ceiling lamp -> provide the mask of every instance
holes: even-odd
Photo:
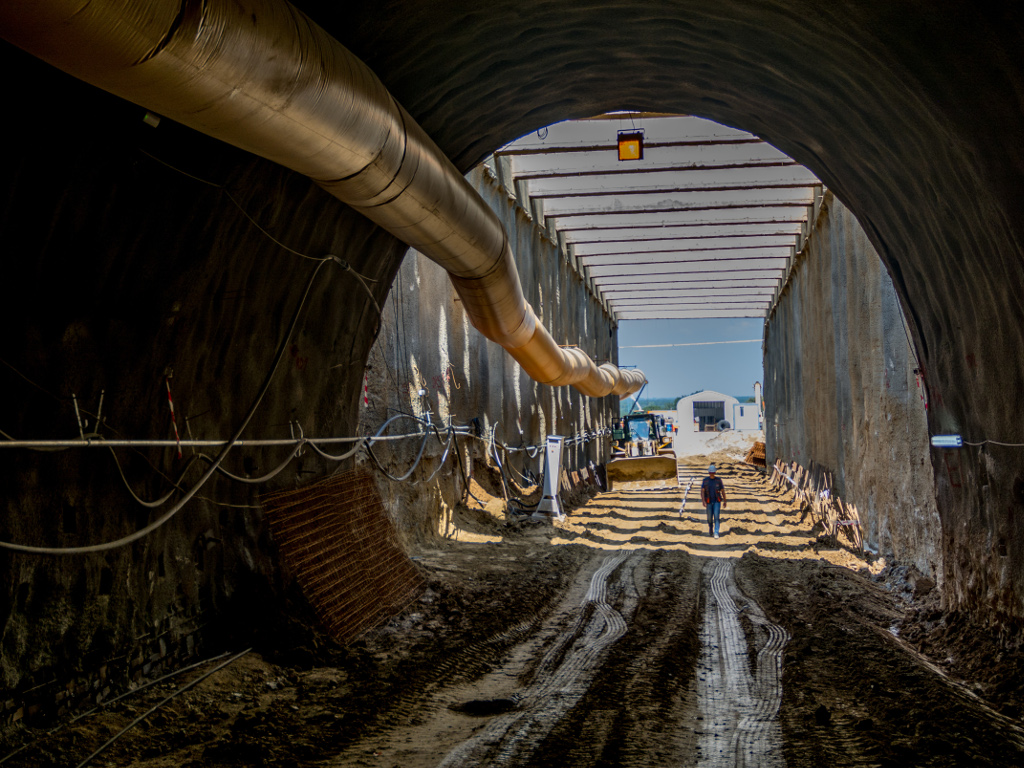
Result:
[[[618,158],[620,161],[643,160],[643,144],[644,134],[642,130],[634,130],[630,131],[618,131]]]

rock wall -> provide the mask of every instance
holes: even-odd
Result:
[[[335,253],[368,278],[381,303],[405,248],[304,178],[162,120],[155,128],[142,121],[146,112],[73,80],[4,45],[0,63],[19,74],[9,86],[9,152],[0,181],[0,221],[4,299],[0,306],[0,427],[4,439],[78,439],[77,402],[85,433],[125,439],[174,439],[167,389],[168,373],[178,430],[183,438],[227,439],[254,403],[313,271],[324,254]],[[267,612],[249,610],[273,596],[281,585],[257,494],[264,489],[293,487],[336,467],[305,453],[261,487],[215,477],[168,523],[133,544],[93,554],[40,555],[0,551],[0,722],[85,703],[104,688],[225,644],[236,630],[250,633]],[[157,520],[174,505],[173,483],[190,488],[209,466],[190,449],[158,448],[36,451],[0,447],[0,540],[58,549],[120,540]],[[328,262],[315,278],[283,360],[242,437],[288,439],[297,423],[309,436],[354,434],[365,359],[373,341],[372,302],[353,275]],[[234,450],[222,466],[241,477],[259,477],[283,463],[289,447]],[[141,506],[132,496],[148,501],[171,495],[164,505]]]
[[[379,413],[361,412],[365,365],[379,328],[378,304],[390,319],[397,304],[384,302],[407,248],[306,179],[164,120],[153,126],[145,111],[73,80],[6,45],[0,45],[0,64],[20,74],[9,86],[11,152],[0,180],[0,221],[5,299],[0,306],[0,427],[4,439],[77,439],[76,403],[85,435],[141,440],[185,438],[228,439],[256,405],[243,439],[353,435],[384,420],[387,405],[408,408],[412,391],[371,387]],[[289,461],[290,446],[235,449],[222,466],[238,477],[268,481],[250,485],[215,475],[178,514],[137,542],[93,554],[28,554],[0,550],[0,723],[85,705],[101,692],[259,630],[283,584],[257,494],[311,482],[338,467],[309,450]],[[118,541],[161,519],[181,495],[170,491],[195,485],[209,464],[191,448],[157,447],[39,451],[1,447],[0,541],[58,549]],[[441,270],[409,258],[403,274],[405,324],[385,324],[372,375],[383,375],[385,358],[411,383],[413,366],[424,376],[434,414],[501,424],[500,439],[536,441],[541,434],[600,424],[614,403],[583,405],[578,395],[537,387],[521,378],[502,351],[468,329]],[[552,249],[499,189],[481,176],[477,184],[502,206],[525,267],[523,280],[542,315],[562,337],[607,358],[615,348],[615,333],[596,305],[586,305],[581,281],[554,267]],[[437,496],[426,495],[423,503],[402,509],[404,524],[438,528]],[[283,358],[262,399],[258,395],[279,349]],[[579,450],[572,460],[601,456],[596,444]],[[334,253],[367,281],[330,261],[319,260]],[[287,344],[284,337],[300,303],[303,311]],[[408,295],[409,288],[428,290],[429,300]],[[451,362],[455,376],[435,385]],[[174,425],[168,403],[168,382],[174,402]]]
[[[827,191],[819,215],[765,329],[765,424],[769,464],[778,458],[808,466],[812,460],[834,472],[836,493],[859,509],[866,545],[941,581],[943,574],[943,545],[929,451],[927,415],[919,368],[891,279],[853,214]]]
[[[495,465],[487,443],[490,435],[512,447],[541,445],[547,435],[573,436],[605,430],[618,415],[619,397],[586,398],[570,387],[553,388],[537,384],[497,345],[488,341],[471,326],[445,271],[418,252],[408,252],[383,308],[381,329],[367,365],[367,401],[360,411],[360,433],[372,435],[387,418],[403,412],[424,418],[428,409],[435,424],[473,425],[480,432],[480,438],[456,438],[466,465],[474,458]],[[467,175],[471,183],[497,214],[508,232],[526,297],[559,344],[579,346],[599,362],[618,360],[617,326],[581,276],[547,234],[483,164]],[[463,534],[450,516],[455,500],[461,497],[464,484],[456,459],[450,455],[447,463],[428,486],[411,486],[379,477],[390,510],[400,530],[410,539],[439,534],[454,537]],[[562,467],[569,471],[608,460],[611,440],[607,435],[565,447]],[[400,476],[413,464],[420,441],[411,440],[401,445],[376,448],[392,475]],[[527,474],[540,475],[543,455],[518,452],[498,455],[508,464],[509,476],[523,484]],[[447,442],[429,440],[422,464],[408,480],[416,484],[431,476],[445,452]],[[399,432],[419,429],[415,422],[399,420],[394,426]]]

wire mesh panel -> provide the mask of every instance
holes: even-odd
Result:
[[[285,568],[294,576],[325,627],[338,641],[345,642],[400,610],[421,592],[423,581],[412,562],[399,544],[395,529],[383,506],[381,498],[370,476],[360,470],[353,470],[303,488],[266,494],[261,498]]]

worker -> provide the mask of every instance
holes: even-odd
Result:
[[[716,476],[716,465],[710,464],[708,471],[708,476],[702,481],[701,492],[702,501],[706,506],[709,534],[715,538],[719,538],[720,518],[720,512],[722,507],[726,506],[726,495],[723,481]]]

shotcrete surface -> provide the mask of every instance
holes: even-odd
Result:
[[[942,455],[929,450],[926,397],[920,369],[892,283],[858,222],[844,205],[827,193],[806,249],[798,261],[786,289],[766,325],[765,358],[765,388],[768,461],[795,461],[809,470],[812,462],[830,472],[831,489],[847,503],[856,505],[868,547],[913,566],[944,586],[943,538],[931,464]],[[990,583],[999,582],[1000,563],[985,567]]]

